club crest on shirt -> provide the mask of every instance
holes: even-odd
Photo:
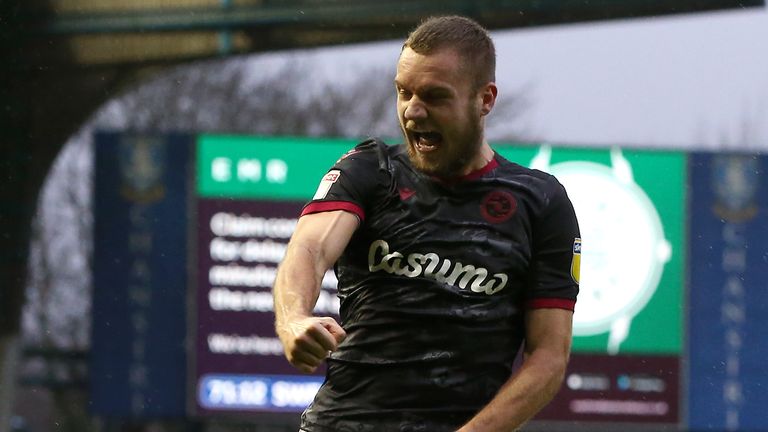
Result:
[[[340,178],[341,174],[339,170],[332,170],[325,174],[325,175],[321,181],[315,194],[312,199],[314,200],[323,199],[326,197],[332,185]]]
[[[573,279],[577,284],[579,283],[580,275],[581,248],[581,238],[575,238],[573,245],[573,254],[571,266],[571,275]]]
[[[511,193],[503,190],[493,190],[485,195],[481,202],[480,210],[483,217],[490,223],[501,223],[510,219],[517,209],[517,201]]]

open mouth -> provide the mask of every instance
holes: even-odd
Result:
[[[420,152],[428,152],[433,151],[439,148],[442,143],[443,139],[442,135],[437,132],[427,131],[421,132],[411,131],[413,136],[416,150]]]

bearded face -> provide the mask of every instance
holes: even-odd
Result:
[[[460,55],[451,49],[443,49],[425,56],[405,47],[398,63],[396,80],[398,117],[412,164],[418,169],[428,174],[443,177],[454,177],[464,174],[477,158],[484,140],[483,131],[485,109],[482,94],[475,86],[471,74],[467,74]]]

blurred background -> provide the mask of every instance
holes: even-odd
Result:
[[[762,0],[483,1],[321,0],[27,0],[0,3],[2,135],[0,189],[0,431],[296,431],[299,414],[323,378],[296,374],[285,362],[272,328],[270,286],[299,211],[333,161],[362,139],[377,135],[394,144],[399,140],[392,81],[401,44],[408,31],[427,15],[458,14],[469,16],[491,29],[497,48],[499,101],[488,121],[488,139],[508,160],[554,173],[567,188],[583,226],[582,289],[576,311],[574,350],[562,392],[525,430],[657,430],[766,431],[768,330],[768,61],[768,13]],[[337,313],[334,275],[327,273],[316,311]]]

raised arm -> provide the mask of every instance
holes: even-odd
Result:
[[[523,364],[519,370],[508,380],[491,402],[473,417],[459,432],[500,432],[515,431],[545,406],[555,395],[560,387],[565,373],[571,347],[572,311],[561,309],[531,309],[526,316],[526,338]]]
[[[320,365],[330,352],[335,350],[346,334],[333,317],[314,317],[312,312],[320,292],[322,279],[325,273],[337,260],[345,248],[359,223],[357,215],[341,210],[310,214],[301,217],[287,248],[286,254],[279,268],[273,290],[276,320],[275,325],[276,331],[283,345],[286,357],[293,366],[304,372],[312,372]]]

